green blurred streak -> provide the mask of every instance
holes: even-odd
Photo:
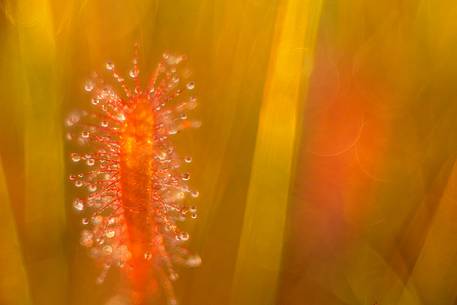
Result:
[[[281,265],[284,232],[289,196],[289,191],[293,170],[295,146],[298,134],[297,124],[301,119],[302,102],[299,98],[307,85],[313,59],[313,50],[322,1],[308,1],[292,0],[281,3],[276,24],[276,35],[272,50],[263,103],[261,107],[258,130],[243,226],[239,248],[231,304],[236,305],[275,304],[278,275]]]
[[[16,6],[16,21],[19,44],[19,56],[22,64],[23,80],[23,91],[20,97],[24,106],[25,125],[24,132],[25,168],[25,188],[24,235],[24,244],[25,256],[30,276],[32,297],[35,304],[58,305],[67,303],[66,296],[66,285],[67,279],[65,258],[63,248],[63,236],[65,225],[65,204],[63,198],[63,182],[62,137],[61,132],[62,120],[60,114],[60,91],[52,16],[48,1],[39,0],[35,1],[17,1]]]
[[[29,286],[26,272],[22,256],[20,243],[17,232],[13,214],[10,205],[10,201],[5,179],[2,162],[0,158],[0,248],[0,304],[17,305],[26,305],[31,304],[29,292]]]
[[[218,1],[205,5],[200,11],[199,24],[206,25],[206,29],[202,26],[196,36],[200,38],[200,44],[191,45],[197,55],[201,54],[201,60],[196,63],[204,79],[199,80],[200,88],[201,112],[196,114],[205,123],[197,136],[201,143],[195,155],[197,180],[195,184],[200,190],[202,195],[199,204],[199,220],[196,224],[194,237],[201,245],[199,250],[203,260],[203,265],[195,271],[196,276],[188,293],[189,304],[228,304],[230,300],[231,288],[236,260],[237,250],[249,181],[253,150],[255,146],[256,132],[259,109],[261,104],[276,14],[276,1]],[[210,27],[210,35],[205,35]]]

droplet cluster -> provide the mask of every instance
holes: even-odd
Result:
[[[102,283],[110,267],[119,267],[132,277],[141,272],[134,269],[149,267],[148,277],[157,277],[171,305],[176,303],[171,283],[178,278],[176,265],[197,266],[201,263],[200,257],[189,252],[184,243],[190,239],[189,233],[180,229],[179,223],[188,218],[197,219],[197,207],[191,201],[199,196],[199,192],[190,188],[189,183],[191,176],[187,169],[192,161],[191,156],[179,157],[170,138],[185,128],[198,128],[202,123],[188,119],[187,113],[197,106],[194,81],[190,80],[190,71],[184,66],[185,56],[164,53],[156,68],[147,81],[147,85],[143,87],[136,53],[127,79],[121,76],[112,62],[105,63],[105,71],[114,78],[114,85],[108,85],[100,75],[95,74],[84,84],[83,89],[91,95],[91,111],[72,112],[65,121],[68,130],[67,139],[76,145],[69,157],[77,172],[70,175],[69,179],[80,195],[72,201],[72,207],[81,217],[81,245],[89,249],[89,253],[103,268],[97,282]],[[135,167],[136,151],[147,161]],[[135,291],[136,298],[132,304],[142,304],[142,297],[137,295],[148,292]],[[141,257],[136,253],[141,250]]]

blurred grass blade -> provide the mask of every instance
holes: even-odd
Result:
[[[455,288],[457,285],[457,264],[454,262],[457,254],[457,243],[454,242],[457,235],[457,223],[455,220],[457,213],[457,205],[455,199],[457,195],[457,164],[454,164],[441,200],[430,225],[422,248],[399,303],[401,305],[411,305],[434,304],[439,296],[439,304],[446,305],[454,305],[457,297],[457,292]],[[410,298],[411,291],[420,291],[420,298]]]
[[[1,160],[0,158],[0,248],[0,304],[17,305],[26,305],[31,304],[27,276],[22,258],[21,248],[12,211]]]
[[[251,176],[234,280],[231,305],[274,305],[282,254],[284,230],[294,155],[301,105],[300,94],[307,85],[311,65],[313,58],[312,54],[321,7],[321,1],[311,1],[292,0],[283,2],[277,18],[275,35],[261,110]]]
[[[25,152],[25,174],[24,251],[30,277],[32,298],[35,304],[66,304],[66,285],[67,279],[65,258],[63,248],[63,237],[65,221],[65,204],[63,198],[63,177],[62,140],[61,129],[63,124],[60,113],[61,89],[58,71],[53,20],[50,4],[47,0],[40,0],[30,1],[17,1],[17,28],[24,83],[21,98],[24,104],[25,124],[24,146]]]

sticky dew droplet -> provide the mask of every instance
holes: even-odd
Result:
[[[73,207],[76,209],[74,210],[80,211],[84,210],[84,202],[80,199],[78,198],[73,201]]]
[[[195,87],[195,82],[191,81],[192,82],[188,82],[186,85],[186,88],[189,90],[193,90]]]
[[[92,184],[88,186],[88,191],[91,192],[95,192],[97,190],[97,186],[94,184]]]
[[[115,67],[114,63],[110,61],[108,61],[107,63],[106,61],[105,67],[108,71],[112,71]]]
[[[179,236],[179,239],[183,241],[185,241],[189,240],[189,233],[185,232],[181,232]]]
[[[90,92],[94,89],[95,85],[93,81],[91,80],[87,80],[84,86],[84,90],[88,92]]]
[[[80,155],[76,153],[72,153],[71,156],[71,160],[76,163],[77,161],[78,163],[81,159]]]
[[[114,230],[108,230],[105,232],[105,236],[108,238],[113,238],[116,234]]]
[[[129,76],[132,78],[137,78],[139,73],[138,70],[132,69],[129,71]]]

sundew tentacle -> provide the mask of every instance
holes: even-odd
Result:
[[[96,282],[103,282],[110,268],[119,267],[129,280],[131,291],[131,304],[144,305],[157,286],[161,287],[170,304],[176,304],[172,282],[178,278],[177,265],[198,266],[202,259],[186,250],[185,244],[189,237],[188,233],[180,229],[178,223],[188,217],[197,218],[196,206],[186,204],[187,200],[198,197],[199,193],[189,188],[190,173],[181,170],[182,165],[192,161],[191,157],[180,158],[169,138],[183,129],[200,127],[200,122],[189,120],[186,112],[196,108],[196,99],[193,94],[195,83],[189,79],[189,71],[180,67],[184,60],[184,56],[165,53],[149,79],[146,88],[142,90],[139,77],[138,50],[136,46],[132,69],[128,73],[133,83],[133,90],[129,88],[127,79],[121,76],[112,62],[106,63],[105,67],[117,83],[113,86],[107,84],[100,76],[95,74],[84,86],[84,90],[91,94],[92,111],[72,112],[65,122],[68,128],[67,138],[77,144],[80,149],[70,152],[70,158],[81,171],[68,177],[81,194],[73,200],[73,208],[82,215],[81,245],[89,249],[89,253],[103,269]],[[120,95],[115,89],[116,85],[122,89]]]

